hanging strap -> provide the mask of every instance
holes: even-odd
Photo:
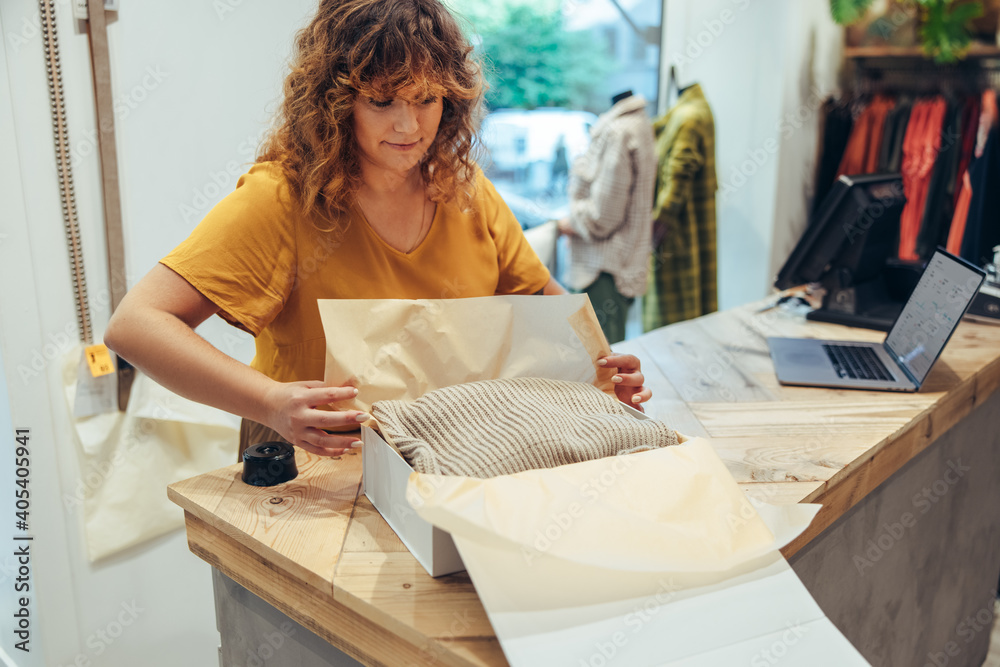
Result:
[[[114,111],[104,0],[88,0],[88,29],[95,96],[104,207],[105,231],[107,247],[109,283],[112,313],[117,308],[127,290],[119,181],[115,134]],[[117,368],[119,409],[124,411],[127,406],[135,371],[129,363],[119,357]]]
[[[62,83],[58,38],[55,22],[54,0],[39,0],[41,27],[47,74],[54,135],[60,199],[68,249],[80,340],[87,346],[92,342],[92,327],[76,204],[64,95]]]

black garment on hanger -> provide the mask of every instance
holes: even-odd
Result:
[[[960,100],[948,99],[946,114],[942,126],[940,150],[936,158],[928,188],[928,194],[916,243],[915,252],[920,258],[929,258],[937,246],[946,244],[950,225],[954,212],[955,191],[958,165],[961,154],[961,141],[962,135],[961,120],[964,103]]]
[[[992,247],[1000,244],[1000,188],[994,187],[1000,177],[1000,130],[995,126],[990,129],[987,141],[981,156],[973,161],[969,169],[972,191],[968,217],[963,235],[960,256],[979,267],[992,259]]]
[[[895,173],[900,171],[902,162],[903,144],[912,108],[912,100],[908,97],[900,97],[896,105],[887,115],[884,128],[878,163],[878,173]]]
[[[816,189],[813,201],[813,213],[815,214],[832,187],[837,175],[839,166],[848,142],[853,123],[853,118],[848,104],[835,100],[831,97],[824,102],[821,111],[824,121],[821,155],[817,171]]]

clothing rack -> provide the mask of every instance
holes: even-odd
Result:
[[[908,201],[901,216],[897,259],[903,262],[921,261],[939,244],[979,265],[1000,239],[1000,191],[994,185],[1000,182],[1000,133],[996,99],[1000,86],[1000,47],[980,47],[965,60],[951,64],[932,63],[917,49],[849,49],[843,97],[826,101],[823,108],[824,118],[817,172],[814,215],[838,174],[901,173]]]
[[[852,84],[853,92],[859,95],[885,93],[935,94],[968,94],[980,92],[988,88],[1000,89],[1000,55],[993,57],[976,57],[950,64],[937,64],[921,55],[853,57],[849,61],[853,67],[848,69],[848,77]]]

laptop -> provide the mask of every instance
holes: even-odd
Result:
[[[985,277],[983,270],[938,248],[921,274],[916,286],[883,342],[875,343],[847,341],[769,337],[768,344],[780,384],[914,392],[918,390],[977,293]]]

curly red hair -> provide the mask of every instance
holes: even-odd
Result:
[[[362,179],[352,127],[353,105],[359,95],[387,99],[406,86],[415,84],[420,92],[443,97],[443,112],[438,131],[420,166],[430,199],[437,202],[454,200],[467,209],[474,193],[475,165],[473,147],[482,107],[485,86],[481,68],[453,15],[437,0],[322,0],[315,18],[297,36],[291,71],[284,82],[284,99],[275,125],[260,149],[256,162],[273,161],[280,163],[303,213],[319,223],[333,224],[347,212]]]

